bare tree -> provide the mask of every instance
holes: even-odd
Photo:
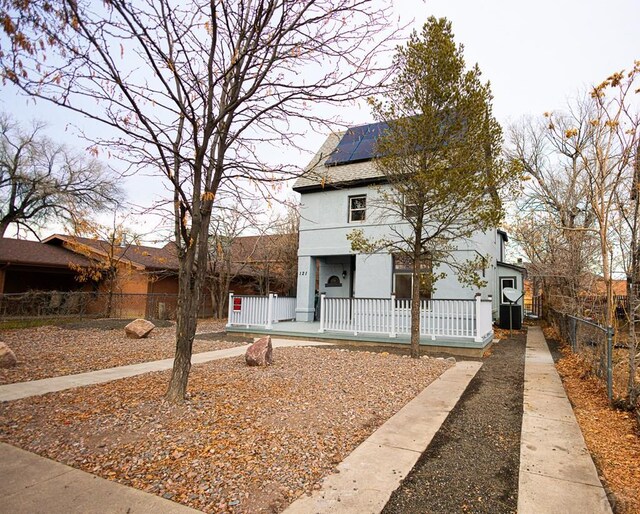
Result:
[[[297,205],[288,204],[286,215],[277,214],[262,225],[256,251],[250,256],[250,262],[245,261],[255,278],[258,291],[263,295],[273,291],[279,291],[288,293],[295,288],[297,281],[297,258],[299,231],[299,214]]]
[[[640,77],[640,61],[636,61],[633,69],[628,72],[623,71],[615,73],[591,90],[590,97],[593,103],[593,116],[589,123],[592,129],[591,144],[580,155],[588,180],[590,205],[597,222],[602,273],[605,282],[607,299],[606,321],[609,326],[614,326],[615,309],[613,301],[612,276],[612,264],[615,250],[610,241],[613,232],[611,222],[615,214],[618,191],[632,180],[635,154],[640,137],[640,113],[632,108],[633,97],[638,91],[638,77]]]
[[[0,238],[4,236],[8,227],[13,224],[18,230],[25,229],[37,236],[37,230],[47,223],[55,221],[76,221],[87,211],[100,211],[114,204],[122,194],[115,180],[97,160],[85,158],[62,145],[56,144],[43,134],[44,124],[35,124],[29,130],[25,129],[6,115],[0,115]]]
[[[578,305],[579,293],[584,290],[592,276],[590,272],[595,264],[593,256],[597,251],[596,244],[595,219],[589,205],[588,194],[589,187],[581,157],[590,140],[590,112],[589,107],[581,104],[574,107],[570,106],[567,113],[546,113],[541,120],[525,119],[510,127],[507,154],[512,161],[519,163],[530,180],[525,182],[524,192],[517,204],[517,213],[512,228],[512,234],[525,253],[530,264],[528,271],[530,277],[541,280],[547,298],[554,307],[578,312],[582,309]]]
[[[511,157],[520,162],[533,180],[527,196],[531,217],[538,226],[548,222],[545,252],[539,252],[540,231],[520,230],[521,239],[534,258],[543,257],[547,261],[537,261],[546,268],[545,274],[559,276],[565,279],[564,294],[576,298],[586,290],[582,276],[594,276],[605,285],[605,307],[600,320],[610,326],[616,326],[616,306],[613,300],[613,264],[622,260],[629,281],[630,327],[628,404],[637,401],[638,389],[635,383],[637,343],[636,326],[638,267],[638,205],[637,194],[638,166],[637,153],[640,142],[640,114],[635,107],[640,73],[640,62],[636,62],[631,70],[614,73],[584,96],[571,103],[567,112],[545,113],[545,119],[531,130],[532,125],[512,129]]]
[[[226,317],[226,304],[232,281],[245,271],[247,262],[239,262],[236,258],[237,247],[242,234],[249,228],[255,225],[256,221],[250,214],[235,209],[216,212],[222,216],[212,217],[209,250],[209,263],[208,280],[213,309],[218,319]],[[250,255],[254,255],[259,239],[253,239],[246,249]]]
[[[107,295],[107,302],[104,313],[106,317],[112,317],[114,295],[121,289],[122,283],[128,279],[131,274],[133,265],[127,254],[131,246],[139,242],[138,236],[126,227],[126,217],[118,217],[117,212],[114,212],[111,225],[105,225],[86,218],[76,222],[74,226],[75,237],[66,239],[66,245],[73,251],[85,256],[89,261],[89,265],[74,265],[70,263],[69,267],[76,272],[76,280],[82,283],[93,282],[97,284],[102,283],[106,289]]]
[[[276,239],[274,237],[275,251],[277,264],[276,271],[276,277],[279,289],[288,293],[296,290],[298,272],[297,268],[298,262],[299,231],[300,217],[299,204],[289,204],[287,207],[287,213],[283,220],[275,228]]]
[[[295,136],[311,125],[316,129],[327,122],[327,104],[341,104],[375,93],[386,68],[383,46],[388,44],[390,3],[380,9],[367,0],[243,0],[217,1],[191,0],[178,4],[165,0],[132,3],[118,0],[98,5],[90,1],[60,0],[53,2],[6,2],[3,27],[13,45],[0,56],[3,76],[27,93],[88,116],[119,132],[118,136],[98,142],[116,150],[135,167],[155,167],[168,182],[173,194],[175,246],[180,263],[176,355],[166,398],[175,403],[185,398],[199,299],[207,268],[209,221],[218,197],[271,185],[297,171],[283,166],[268,167],[258,155],[268,145],[296,144]],[[42,59],[42,53],[56,53],[55,58]]]

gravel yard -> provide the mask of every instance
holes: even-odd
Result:
[[[189,400],[182,406],[170,406],[161,400],[170,374],[160,372],[114,382],[0,404],[0,440],[84,470],[208,512],[279,512],[300,495],[308,492],[374,430],[450,366],[450,362],[428,358],[416,360],[393,355],[312,348],[283,348],[274,350],[274,365],[268,368],[247,368],[242,357],[220,360],[192,367]]]
[[[34,380],[56,376],[72,374],[173,357],[175,352],[175,326],[156,327],[146,339],[130,339],[126,337],[123,327],[129,320],[94,320],[68,326],[46,326],[35,328],[0,331],[0,340],[6,343],[15,353],[19,364],[14,368],[0,370],[0,384],[4,384]],[[204,335],[195,339],[193,353],[223,349],[246,343],[240,341],[218,340],[218,337],[206,338]],[[198,332],[216,332],[224,329],[224,321],[212,320],[204,320],[198,323]]]

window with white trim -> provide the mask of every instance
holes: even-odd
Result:
[[[366,195],[359,195],[355,196],[349,196],[349,222],[358,222],[365,221],[366,217]]]
[[[411,260],[408,256],[398,254],[393,256],[393,291],[397,299],[404,299],[411,298],[412,294],[413,277],[412,272],[413,266]],[[432,260],[426,257],[421,264],[420,283],[420,298],[426,299],[430,299],[432,295],[432,286],[431,282],[432,270]]]
[[[413,203],[408,199],[406,195],[403,198],[403,215],[405,219],[416,218],[419,212],[419,207],[417,204]]]

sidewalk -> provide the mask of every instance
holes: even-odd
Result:
[[[152,372],[172,369],[173,359],[160,360],[111,368],[78,374],[55,377],[45,379],[9,384],[0,386],[0,402],[16,400],[24,398],[72,388],[102,383]],[[243,355],[249,345],[244,345],[237,347],[221,350],[192,354],[191,364],[198,364],[225,358]],[[313,346],[329,345],[331,343],[294,341],[274,339],[272,343],[274,347]]]
[[[83,514],[113,513],[132,514],[186,514],[199,512],[187,507],[148,493],[107,480],[0,442],[0,496],[2,500],[1,512],[16,514],[56,513]]]
[[[606,495],[567,397],[540,327],[529,327],[526,352],[524,402],[521,442],[518,505],[519,514],[540,514],[561,512],[567,514],[599,513],[608,514],[612,512]]]

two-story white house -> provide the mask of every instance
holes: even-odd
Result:
[[[409,224],[400,216],[389,216],[382,195],[390,186],[375,165],[374,156],[376,138],[383,129],[381,124],[370,124],[331,134],[308,165],[305,174],[295,182],[294,188],[301,196],[301,214],[299,240],[297,298],[230,296],[228,330],[251,335],[267,333],[284,337],[295,337],[409,343],[412,278],[411,267],[400,255],[383,252],[368,254],[354,252],[346,235],[359,228],[367,239],[379,239],[395,231],[409,230]],[[472,352],[478,356],[493,339],[492,322],[509,303],[503,292],[506,287],[523,291],[523,268],[504,263],[507,234],[497,228],[477,233],[455,245],[457,261],[464,261],[483,255],[484,268],[478,271],[487,285],[479,290],[463,286],[453,271],[445,267],[434,271],[446,273],[435,285],[435,289],[426,291],[420,303],[420,343],[452,352]]]
[[[312,321],[318,318],[318,296],[324,294],[328,298],[390,298],[393,293],[396,299],[410,298],[412,281],[411,270],[402,259],[389,253],[355,254],[346,235],[355,229],[361,229],[367,238],[378,239],[387,235],[393,223],[396,230],[404,223],[401,218],[391,219],[380,202],[380,191],[390,187],[374,162],[373,150],[381,123],[350,128],[347,132],[331,134],[308,165],[304,176],[295,181],[294,190],[301,194],[301,207],[296,314],[297,321]],[[485,257],[486,267],[480,272],[487,285],[480,290],[462,286],[452,269],[442,268],[447,276],[437,282],[432,299],[473,300],[478,292],[485,298],[492,297],[493,318],[498,319],[501,303],[508,303],[501,293],[505,286],[523,291],[523,268],[504,263],[507,234],[497,228],[488,232],[474,234],[470,240],[461,240],[456,246],[461,261],[479,254]]]

